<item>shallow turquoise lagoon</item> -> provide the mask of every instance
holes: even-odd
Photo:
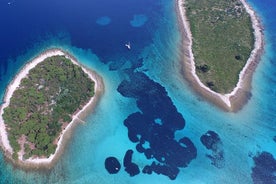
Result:
[[[11,164],[6,162],[1,151],[0,158],[0,183],[92,183],[103,184],[116,183],[124,184],[165,183],[251,183],[260,181],[276,183],[275,175],[276,155],[276,119],[276,26],[276,3],[272,0],[263,1],[255,0],[249,1],[260,17],[264,26],[266,42],[264,55],[254,75],[250,101],[237,113],[226,113],[197,95],[181,75],[180,45],[181,41],[175,10],[175,1],[161,0],[156,1],[112,0],[108,2],[81,0],[77,2],[71,0],[64,2],[51,0],[43,3],[32,0],[18,1],[0,1],[0,21],[1,25],[0,36],[0,94],[2,98],[8,84],[24,64],[38,53],[47,48],[59,47],[72,53],[82,64],[94,70],[104,78],[105,91],[98,105],[85,120],[86,124],[79,124],[73,132],[62,157],[52,169],[45,171],[25,171],[15,168]],[[165,174],[145,174],[141,171],[154,162],[172,169],[179,168],[176,177],[172,180]],[[140,170],[140,174],[132,177],[124,170],[123,162],[126,150],[134,150],[132,161]],[[111,175],[107,171],[104,164],[106,157],[115,156],[120,162],[122,167],[118,174]],[[202,143],[203,138],[212,143],[217,149],[208,149]],[[129,136],[137,129],[139,141],[132,141]],[[155,139],[148,138],[147,133],[156,134],[162,144]],[[148,121],[146,128],[140,130],[138,125]],[[133,45],[130,51],[123,45],[129,42]],[[140,153],[136,147],[140,143],[145,150]],[[180,141],[184,137],[191,141],[192,145]],[[144,122],[134,118],[130,121],[129,116],[143,118]],[[176,114],[170,119],[166,119],[170,114]],[[163,154],[163,149],[167,150],[168,155]],[[179,163],[187,159],[186,165]],[[42,5],[44,10],[38,11]],[[147,158],[146,153],[153,157]]]

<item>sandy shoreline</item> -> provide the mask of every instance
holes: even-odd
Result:
[[[226,110],[235,112],[242,108],[242,107],[248,100],[250,96],[251,84],[252,76],[255,69],[257,65],[260,60],[264,47],[264,41],[263,28],[259,19],[253,9],[249,6],[245,0],[240,0],[243,5],[250,16],[251,17],[252,25],[254,32],[255,41],[254,44],[254,48],[250,55],[249,59],[247,60],[246,64],[242,70],[239,75],[239,80],[236,86],[231,93],[223,94],[217,93],[211,90],[202,83],[196,74],[195,62],[194,61],[194,56],[192,52],[192,34],[191,34],[189,22],[186,16],[186,12],[183,3],[185,6],[185,0],[177,0],[177,6],[178,20],[180,25],[180,29],[182,34],[182,46],[183,52],[181,57],[183,60],[183,74],[185,78],[189,81],[192,86],[199,94],[203,96],[208,100],[212,102],[222,108]]]
[[[78,121],[81,122],[83,117],[84,119],[90,110],[90,113],[95,106],[104,89],[103,83],[101,77],[93,71],[87,69],[78,62],[75,58],[65,51],[58,49],[49,49],[39,55],[26,64],[13,79],[10,83],[6,90],[4,97],[4,101],[0,108],[0,140],[1,146],[8,160],[10,160],[17,165],[23,167],[27,166],[29,168],[35,168],[43,166],[50,167],[56,161],[58,156],[61,155],[62,151],[65,146],[66,141],[65,137],[69,137],[71,136],[66,134],[72,132],[72,129]],[[41,62],[47,58],[56,55],[65,55],[65,57],[70,59],[75,64],[82,67],[83,71],[88,74],[88,75],[95,83],[95,94],[85,106],[72,117],[72,120],[60,134],[55,153],[48,158],[31,158],[24,160],[19,157],[18,161],[15,162],[11,157],[12,153],[12,149],[10,145],[8,140],[6,128],[2,117],[3,113],[3,109],[9,105],[10,99],[13,93],[19,85],[22,79],[28,75],[30,69],[34,68],[37,64]]]

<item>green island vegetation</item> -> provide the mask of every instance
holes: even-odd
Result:
[[[254,37],[252,23],[250,16],[246,11],[242,3],[238,0],[185,0],[186,15],[189,21],[191,31],[193,38],[192,40],[193,44],[192,48],[195,60],[196,73],[202,82],[213,91],[225,94],[231,92],[236,85],[239,79],[239,74],[245,65],[254,46]]]
[[[90,79],[80,66],[73,64],[70,59],[68,59],[63,56],[54,56],[47,58],[30,70],[28,76],[22,79],[19,88],[16,89],[11,97],[9,106],[4,109],[3,119],[7,127],[9,141],[14,151],[13,156],[14,159],[18,159],[18,152],[24,148],[24,153],[23,158],[26,159],[33,156],[44,157],[48,157],[55,152],[57,139],[60,134],[62,129],[71,121],[73,114],[84,106],[94,95],[94,81]]]

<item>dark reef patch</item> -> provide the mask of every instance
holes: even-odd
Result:
[[[151,162],[153,163],[149,166],[145,166],[143,170],[143,173],[148,174],[152,174],[152,172],[154,172],[158,174],[162,174],[167,176],[172,180],[174,180],[177,176],[179,172],[179,168],[175,167],[170,167],[166,165],[162,164],[156,164],[155,162]]]
[[[212,153],[210,154],[206,154],[207,157],[212,161],[211,164],[218,168],[223,168],[225,163],[224,158],[224,154],[222,142],[218,134],[213,131],[208,130],[205,134],[201,136],[200,140],[202,143],[207,149],[212,151]]]
[[[262,153],[254,157],[253,158],[255,165],[252,169],[251,177],[252,177],[254,183],[257,184],[275,184],[276,182],[276,160],[274,159],[272,154],[267,152],[262,152]]]
[[[128,128],[128,136],[131,141],[136,144],[137,151],[144,154],[148,160],[154,158],[156,161],[151,164],[144,167],[143,173],[151,174],[153,172],[167,176],[171,179],[175,179],[179,172],[179,167],[187,167],[190,162],[197,157],[197,150],[191,140],[185,137],[179,140],[175,140],[175,131],[184,129],[185,121],[181,114],[177,110],[167,93],[164,87],[150,79],[145,73],[128,71],[129,73],[129,80],[122,81],[117,90],[125,97],[133,98],[137,99],[136,103],[140,111],[129,115],[123,124]],[[146,140],[149,144],[148,148],[143,146]]]
[[[118,69],[122,68],[122,66],[126,63],[126,59],[120,59],[122,60],[118,60],[110,62],[109,66],[109,70],[111,71],[120,70]]]
[[[144,62],[144,58],[140,58],[138,59],[133,61],[132,63],[132,67],[133,69],[142,67]]]
[[[125,169],[125,170],[130,176],[134,176],[140,173],[140,169],[139,169],[138,165],[132,162],[132,158],[133,150],[128,150],[125,155],[124,158],[124,162],[123,162]]]
[[[121,165],[118,160],[117,158],[113,157],[108,157],[107,159],[106,157],[105,163],[105,167],[107,171],[111,174],[115,174],[119,172],[121,167]]]
[[[276,144],[276,136],[274,136],[273,139]]]

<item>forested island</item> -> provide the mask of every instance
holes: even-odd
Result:
[[[178,12],[183,44],[183,74],[187,80],[191,83],[194,89],[209,100],[228,111],[238,111],[248,99],[250,95],[251,82],[253,73],[260,59],[263,49],[264,43],[263,28],[259,19],[253,10],[245,0],[177,0]]]
[[[191,32],[193,36],[193,51],[196,67],[196,73],[204,84],[214,91],[225,94],[231,92],[236,85],[239,79],[239,74],[245,65],[254,46],[254,37],[251,19],[240,0],[185,0],[186,14],[190,23]]]
[[[12,149],[12,157],[15,161],[16,159],[25,160],[29,158],[46,158],[55,153],[62,130],[64,130],[72,120],[72,117],[78,113],[91,99],[95,94],[95,83],[88,74],[83,69],[80,65],[74,64],[71,59],[63,55],[53,55],[36,64],[34,68],[30,69],[28,74],[22,79],[19,86],[13,91],[12,96],[9,100],[8,106],[4,108],[4,112],[2,115],[6,129],[9,143]],[[59,50],[51,52],[60,52]]]

